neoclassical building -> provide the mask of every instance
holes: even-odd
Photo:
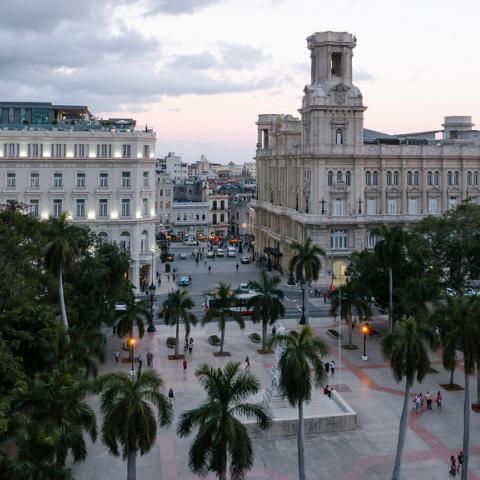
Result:
[[[116,242],[124,249],[130,251],[132,262],[128,275],[135,287],[147,286],[151,279],[152,246],[155,242],[155,224],[157,220],[155,209],[155,133],[150,129],[137,130],[133,119],[118,119],[96,120],[86,106],[56,105],[40,103],[0,102],[0,204],[16,201],[27,204],[31,214],[44,218],[57,217],[63,212],[67,212],[74,223],[87,225],[109,241]]]
[[[362,93],[352,82],[352,58],[357,39],[348,32],[328,32],[314,33],[307,40],[311,55],[311,83],[305,87],[299,118],[281,114],[258,115],[258,140],[256,153],[258,198],[255,202],[256,252],[263,256],[266,246],[279,250],[281,267],[286,271],[291,255],[290,243],[309,237],[326,251],[326,256],[322,264],[320,283],[343,282],[349,255],[354,251],[373,247],[377,240],[371,231],[380,224],[407,225],[421,220],[425,215],[441,213],[467,199],[480,204],[480,132],[474,130],[469,116],[446,117],[442,129],[394,136],[366,129],[363,125],[364,107]]]

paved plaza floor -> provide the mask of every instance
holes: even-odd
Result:
[[[311,322],[316,332],[330,345],[329,357],[342,367],[328,383],[339,389],[345,399],[358,414],[358,430],[351,432],[318,434],[306,437],[307,479],[373,480],[389,478],[396,446],[399,419],[402,406],[403,386],[394,381],[389,368],[381,357],[378,337],[367,340],[368,361],[361,361],[361,350],[342,350],[338,359],[338,343],[325,332],[333,323],[331,318],[314,318]],[[194,375],[195,367],[203,361],[216,366],[224,366],[230,359],[244,363],[247,354],[250,359],[252,372],[258,376],[263,386],[269,384],[273,355],[259,355],[255,350],[259,347],[248,339],[248,334],[254,331],[260,332],[260,326],[247,321],[246,329],[241,332],[235,322],[227,325],[225,349],[232,353],[230,358],[215,358],[212,353],[218,349],[208,344],[207,337],[217,331],[216,323],[193,329],[194,347],[185,377],[182,371],[182,361],[171,361],[166,358],[172,351],[166,347],[165,338],[174,335],[174,329],[161,325],[155,333],[146,335],[139,343],[137,352],[145,355],[148,350],[154,354],[154,368],[158,370],[165,382],[164,391],[172,387],[176,394],[174,423],[168,428],[160,431],[156,447],[137,461],[139,480],[192,480],[197,478],[188,471],[188,449],[192,439],[179,439],[175,433],[178,417],[184,411],[198,405],[205,396]],[[443,370],[440,356],[432,354],[432,366],[439,372],[429,374],[421,385],[414,386],[413,392],[442,392],[444,402],[442,410],[425,411],[420,414],[411,413],[402,469],[402,478],[448,479],[449,456],[458,454],[462,444],[463,391],[447,392],[439,385],[448,382],[448,373]],[[251,480],[293,480],[298,478],[296,437],[254,440],[255,466],[246,477]],[[79,480],[118,480],[126,477],[126,466],[120,457],[112,457],[98,440],[95,445],[89,445],[87,460],[73,466],[75,477]],[[480,480],[480,415],[472,412],[471,433],[470,480]],[[108,335],[108,359],[100,368],[101,373],[119,370],[128,372],[129,364],[114,364],[114,351],[121,346],[119,340]],[[296,320],[286,320],[281,322],[288,330],[297,328]],[[463,386],[463,371],[460,364],[454,380]],[[354,335],[354,343],[363,348],[362,338],[357,331]],[[471,377],[472,397],[476,395],[476,378]],[[98,412],[98,397],[90,400]]]

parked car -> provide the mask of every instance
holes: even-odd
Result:
[[[228,247],[227,250],[227,257],[233,258],[234,256],[235,258],[237,253],[235,248],[233,247]]]
[[[167,252],[166,259],[167,262],[173,262],[175,257],[175,254],[172,252]]]
[[[241,259],[241,263],[244,264],[250,264],[250,257],[246,256],[242,256]]]
[[[123,302],[116,302],[115,307],[115,311],[126,311],[127,307],[125,303]]]
[[[212,250],[208,250],[206,254],[207,258],[213,258],[214,256],[214,252]]]
[[[188,276],[181,276],[178,282],[179,287],[180,286],[189,286],[190,284],[190,280]]]
[[[179,255],[179,257],[182,261],[183,260],[187,259],[187,254],[185,252],[181,252]]]
[[[189,239],[184,242],[184,244],[187,246],[196,246],[198,245],[198,241],[194,239]]]
[[[220,248],[216,250],[216,256],[219,257],[224,257],[224,250]]]

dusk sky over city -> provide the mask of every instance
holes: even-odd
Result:
[[[187,161],[195,161],[203,152],[212,161],[225,163],[233,160],[240,163],[251,160],[256,144],[256,117],[262,113],[298,113],[303,88],[309,81],[310,60],[305,38],[315,31],[348,31],[356,36],[354,81],[361,90],[368,109],[365,113],[365,127],[390,133],[439,129],[445,115],[471,115],[474,123],[480,123],[480,108],[476,95],[480,66],[467,47],[478,43],[478,1],[460,0],[452,10],[451,3],[441,0],[345,0],[334,2],[319,0],[132,0],[101,1],[29,0],[1,0],[0,41],[5,46],[0,53],[0,96],[2,100],[46,101],[87,105],[98,116],[133,116],[141,127],[146,123],[157,131],[157,154],[162,155],[174,150]]]

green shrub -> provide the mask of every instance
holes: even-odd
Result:
[[[220,345],[220,338],[216,335],[211,335],[208,339],[209,343],[214,346],[216,346]]]

